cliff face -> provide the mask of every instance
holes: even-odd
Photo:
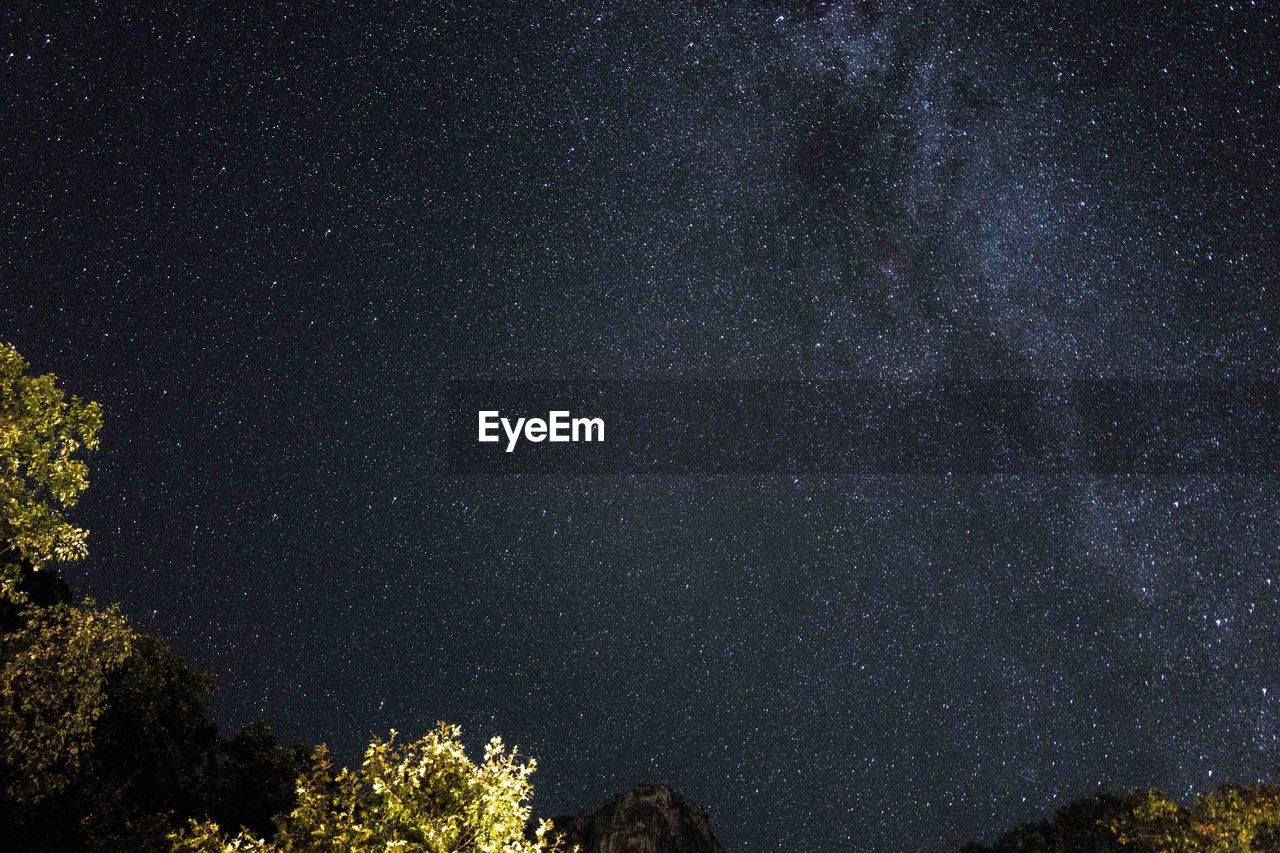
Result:
[[[566,851],[578,844],[583,853],[725,853],[711,831],[706,811],[699,805],[686,803],[673,789],[662,785],[642,784],[613,798],[592,812],[554,818],[555,832],[564,834]]]

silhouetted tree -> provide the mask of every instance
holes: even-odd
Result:
[[[209,804],[208,815],[214,822],[234,833],[243,829],[255,835],[269,839],[275,834],[275,817],[291,812],[296,801],[296,778],[309,763],[309,751],[303,747],[282,745],[270,723],[260,719],[247,725],[233,737],[221,744]]]
[[[52,568],[37,570],[29,559],[21,556],[13,546],[0,542],[0,564],[7,567],[7,574],[13,585],[14,595],[0,595],[0,636],[15,630],[23,624],[23,615],[31,608],[70,603],[72,599],[71,588]]]
[[[1094,795],[1078,798],[1058,809],[1051,818],[1020,826],[1002,835],[989,847],[972,842],[961,847],[962,853],[1111,853],[1122,849],[1107,824],[1133,809],[1137,795],[1100,792]]]

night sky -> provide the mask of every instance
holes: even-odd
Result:
[[[498,733],[539,759],[537,813],[589,807],[639,780],[664,780],[707,808],[728,850],[909,850],[997,832],[1098,786],[1165,786],[1177,794],[1265,776],[1280,756],[1280,480],[1238,459],[1211,469],[856,475],[809,461],[790,470],[588,470],[575,475],[475,474],[450,463],[450,383],[458,378],[553,380],[567,375],[725,380],[915,382],[944,377],[1232,382],[1273,378],[1280,367],[1280,8],[1274,3],[897,4],[872,3],[454,4],[292,3],[219,11],[207,3],[9,5],[0,11],[0,336],[70,390],[103,403],[108,424],[77,519],[92,530],[90,558],[63,571],[80,591],[111,602],[218,675],[217,717],[228,729],[265,714],[290,741],[326,741],[351,761],[374,730],[419,734],[438,718],[461,724],[473,746]],[[1156,408],[1150,422],[1177,424],[1181,412]]]

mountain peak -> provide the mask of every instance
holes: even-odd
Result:
[[[553,818],[555,832],[564,834],[566,850],[578,845],[583,853],[725,853],[711,831],[707,813],[701,805],[688,803],[675,791],[667,785],[644,783],[615,796],[591,812],[579,811],[577,815]]]

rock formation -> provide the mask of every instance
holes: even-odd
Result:
[[[553,818],[555,832],[564,834],[566,851],[577,844],[583,853],[725,853],[711,831],[706,811],[699,805],[686,803],[679,794],[665,785],[642,784],[611,799],[594,811]]]

